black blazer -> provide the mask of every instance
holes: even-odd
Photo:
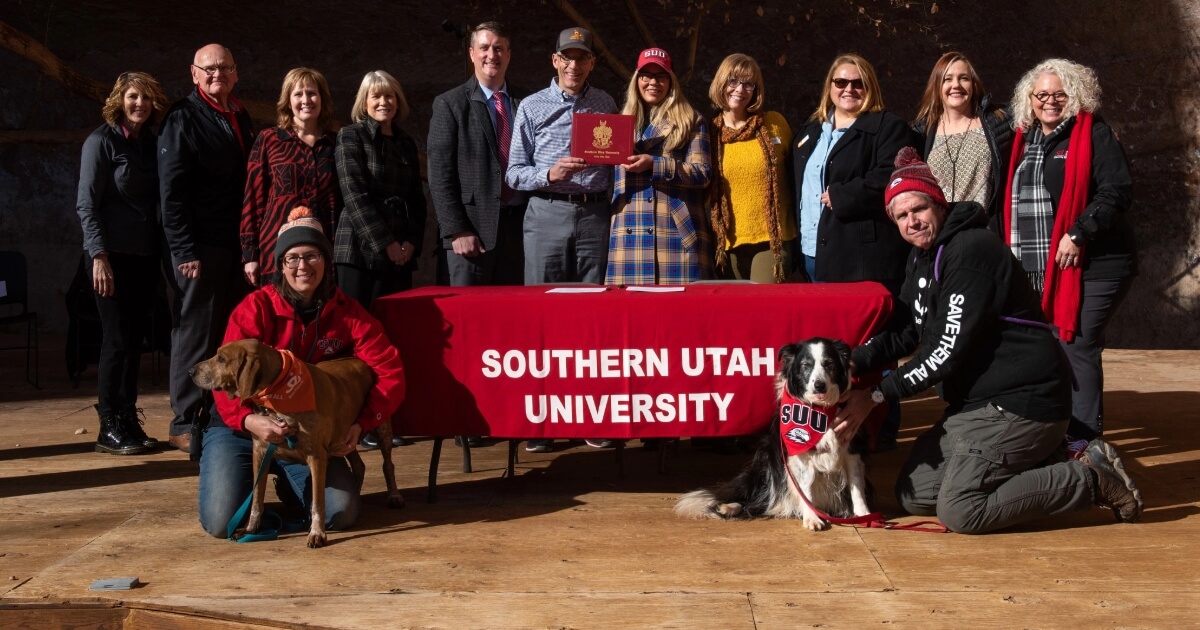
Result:
[[[818,222],[815,281],[827,282],[880,281],[898,286],[904,277],[906,260],[911,246],[900,237],[897,227],[887,216],[882,195],[893,171],[895,155],[905,146],[918,147],[920,139],[903,119],[889,112],[870,112],[861,115],[832,148],[825,168],[825,184],[828,189],[832,208],[825,208]],[[792,156],[796,214],[799,221],[804,171],[821,132],[821,123],[811,118],[794,136]]]
[[[476,78],[472,76],[465,83],[434,98],[427,145],[428,177],[430,193],[439,224],[439,234],[444,248],[451,248],[452,235],[462,232],[474,232],[488,251],[494,248],[500,211],[501,184],[505,178],[500,164],[497,136],[489,114],[490,103],[486,101]],[[515,191],[516,195],[508,205],[524,206],[528,194]],[[520,101],[510,92],[510,121],[515,119],[516,110]]]

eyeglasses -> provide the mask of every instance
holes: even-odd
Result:
[[[576,58],[573,58],[561,53],[556,53],[555,56],[566,66],[583,64],[589,62],[594,59],[594,56],[590,54],[584,54]]]
[[[204,72],[207,76],[211,77],[215,75],[218,70],[223,74],[231,74],[236,72],[237,68],[236,64],[216,66],[199,66],[193,63],[192,66]]]
[[[831,80],[832,85],[838,89],[844,89],[848,86],[851,86],[854,90],[858,90],[860,91],[865,89],[865,85],[862,79],[855,79],[835,78]]]
[[[754,92],[757,87],[755,83],[734,79],[729,79],[726,84],[727,89],[737,89],[739,86],[748,92]]]
[[[311,252],[301,255],[290,254],[283,257],[283,264],[289,269],[297,269],[301,261],[305,262],[307,266],[312,267],[323,262],[323,255],[319,252]]]
[[[657,73],[639,72],[637,75],[640,80],[648,81],[654,81],[658,83],[667,83],[670,79],[670,73]]]
[[[1035,99],[1042,103],[1047,103],[1051,101],[1052,98],[1055,103],[1066,103],[1069,99],[1069,95],[1062,91],[1051,93],[1043,91],[1032,95]]]

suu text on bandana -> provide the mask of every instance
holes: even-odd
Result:
[[[794,398],[784,386],[781,398],[779,416],[780,435],[787,456],[798,455],[809,451],[822,439],[829,428],[831,418],[836,416],[836,407],[816,407],[801,399]]]
[[[315,393],[308,365],[294,356],[289,350],[278,350],[283,360],[279,376],[264,389],[250,397],[251,400],[279,413],[286,414],[315,411]]]

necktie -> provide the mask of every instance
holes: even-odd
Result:
[[[495,104],[496,122],[496,132],[500,164],[503,174],[507,169],[508,164],[511,138],[511,123],[506,105],[503,96],[500,92],[494,92],[493,99]],[[506,204],[513,197],[513,190],[502,180],[501,203]]]

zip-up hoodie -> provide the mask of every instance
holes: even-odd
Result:
[[[889,374],[879,386],[889,401],[907,397],[936,384],[940,396],[948,403],[948,414],[977,409],[991,403],[1020,416],[1037,420],[1054,421],[1069,418],[1071,403],[1070,379],[1056,338],[1045,326],[1039,299],[1020,264],[1000,238],[987,229],[987,217],[982,208],[972,201],[953,205],[933,246],[928,250],[913,248],[899,300],[909,309],[898,308],[888,329],[852,352],[857,368],[869,371],[916,351],[912,359]],[[1005,318],[1036,322],[1017,324]]]
[[[374,373],[377,378],[357,419],[364,433],[390,419],[405,397],[404,369],[398,352],[386,335],[381,324],[355,301],[336,288],[332,298],[320,307],[315,318],[307,324],[303,323],[292,305],[281,296],[273,285],[255,291],[245,298],[234,311],[227,327],[223,343],[253,338],[273,347],[289,350],[300,360],[314,365],[327,360],[352,357],[360,358]],[[220,418],[234,430],[244,430],[244,418],[254,410],[248,402],[219,393],[214,396]]]

